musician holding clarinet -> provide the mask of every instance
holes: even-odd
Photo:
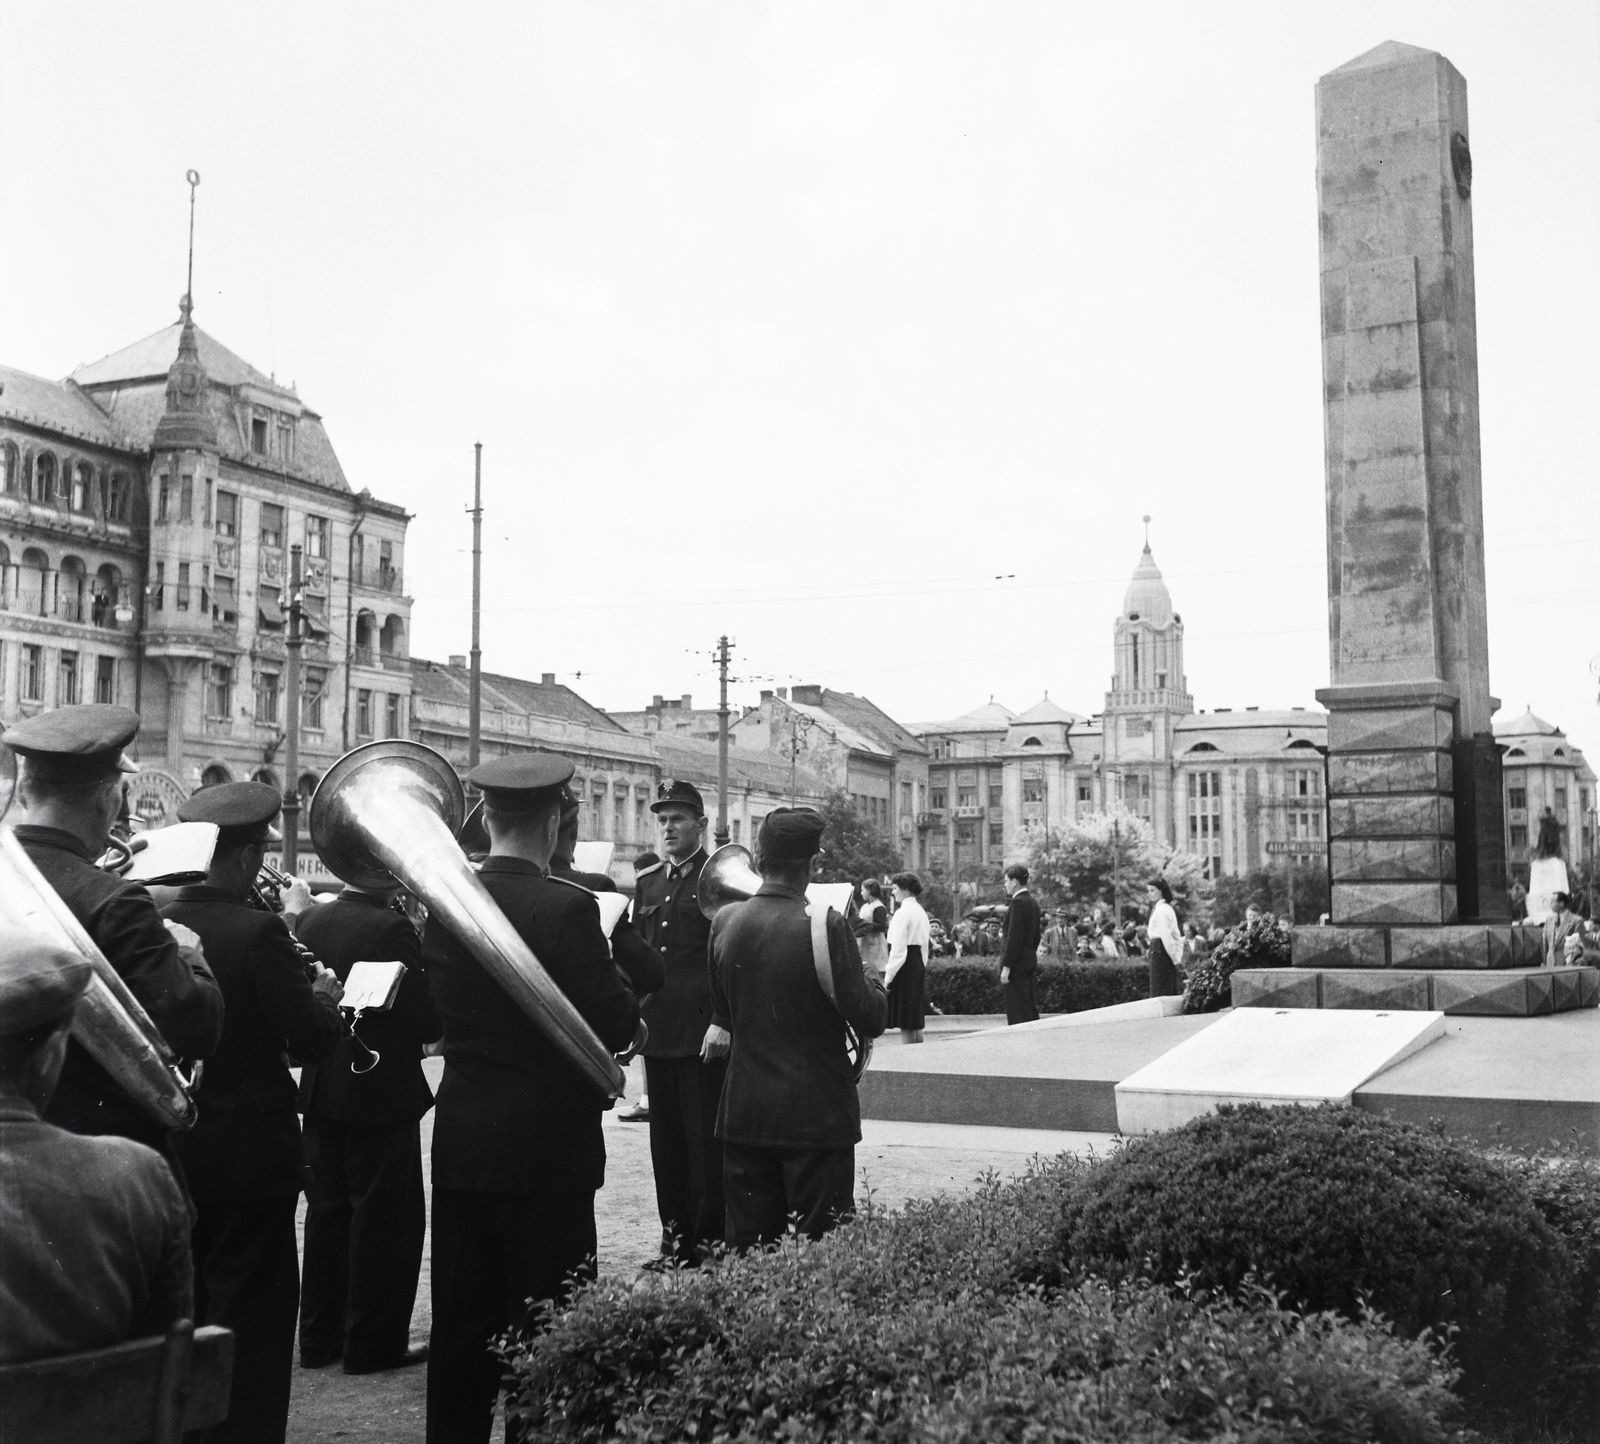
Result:
[[[200,935],[228,1006],[221,1042],[198,1090],[199,1121],[178,1145],[198,1213],[192,1237],[198,1322],[226,1326],[235,1332],[235,1357],[227,1420],[207,1433],[208,1444],[241,1441],[281,1444],[286,1432],[299,1294],[295,1215],[305,1170],[295,1088],[284,1054],[309,1065],[328,1056],[345,1032],[337,1005],[344,989],[335,973],[303,958],[281,916],[251,903],[267,846],[281,837],[272,825],[281,808],[277,790],[259,782],[212,786],[195,793],[178,810],[181,821],[214,823],[220,829],[206,882],[182,888],[164,915]]]

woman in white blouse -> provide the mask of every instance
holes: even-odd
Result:
[[[1149,886],[1150,912],[1147,927],[1149,942],[1148,960],[1149,992],[1150,997],[1174,995],[1183,991],[1176,965],[1183,956],[1183,937],[1172,902],[1173,892],[1165,879],[1157,877]]]
[[[891,892],[897,906],[890,921],[888,934],[889,958],[885,979],[888,989],[887,1027],[899,1027],[904,1044],[922,1043],[925,1018],[925,964],[930,944],[930,930],[927,915],[917,899],[922,889],[920,881],[914,873],[901,873],[890,878]]]

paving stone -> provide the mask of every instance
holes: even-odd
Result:
[[[1379,883],[1336,883],[1332,887],[1332,920],[1335,925],[1369,926],[1383,924],[1437,925],[1456,922],[1455,888],[1452,884],[1387,882]]]

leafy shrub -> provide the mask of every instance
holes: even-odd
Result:
[[[1190,1014],[1214,1012],[1231,1005],[1231,975],[1240,968],[1280,967],[1289,965],[1291,960],[1291,939],[1279,928],[1274,914],[1262,913],[1255,920],[1242,923],[1230,930],[1209,956],[1189,968],[1184,994],[1184,1012]]]
[[[1035,994],[1041,1013],[1076,1012],[1145,998],[1148,992],[1148,968],[1144,959],[1068,962],[1045,958],[1040,960]],[[976,1014],[1005,1012],[999,979],[999,958],[971,959],[935,960],[927,965],[927,998],[931,1007],[944,1014]]]
[[[1169,1283],[1190,1275],[1203,1287],[1230,1291],[1256,1272],[1301,1308],[1334,1311],[1355,1320],[1368,1302],[1408,1337],[1453,1335],[1469,1396],[1481,1407],[1532,1410],[1564,1349],[1568,1252],[1513,1170],[1465,1146],[1412,1126],[1347,1108],[1304,1109],[1245,1106],[1196,1120],[1179,1129],[1139,1140],[1077,1180],[1063,1208],[1060,1241],[1064,1264],[1074,1275],[1096,1274],[1114,1281],[1145,1276]]]
[[[989,1178],[967,1199],[922,1201],[892,1215],[870,1213],[815,1245],[792,1239],[775,1252],[725,1260],[699,1271],[650,1276],[638,1286],[608,1280],[584,1290],[537,1335],[510,1348],[514,1411],[549,1441],[801,1440],[958,1441],[1065,1438],[1165,1441],[1226,1439],[1443,1444],[1452,1404],[1449,1373],[1422,1343],[1400,1341],[1379,1321],[1300,1316],[1257,1289],[1236,1299],[1206,1299],[1141,1282],[1056,1288],[1054,1220],[1083,1166],[1060,1160],[1007,1185]]]

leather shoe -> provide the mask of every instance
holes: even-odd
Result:
[[[343,1355],[339,1352],[311,1351],[303,1350],[300,1352],[299,1363],[301,1368],[313,1370],[322,1368],[339,1360]]]
[[[343,1372],[348,1375],[357,1375],[375,1373],[410,1367],[427,1361],[430,1347],[426,1341],[408,1347],[400,1358],[390,1362],[370,1365],[352,1364],[349,1360],[345,1360]]]

